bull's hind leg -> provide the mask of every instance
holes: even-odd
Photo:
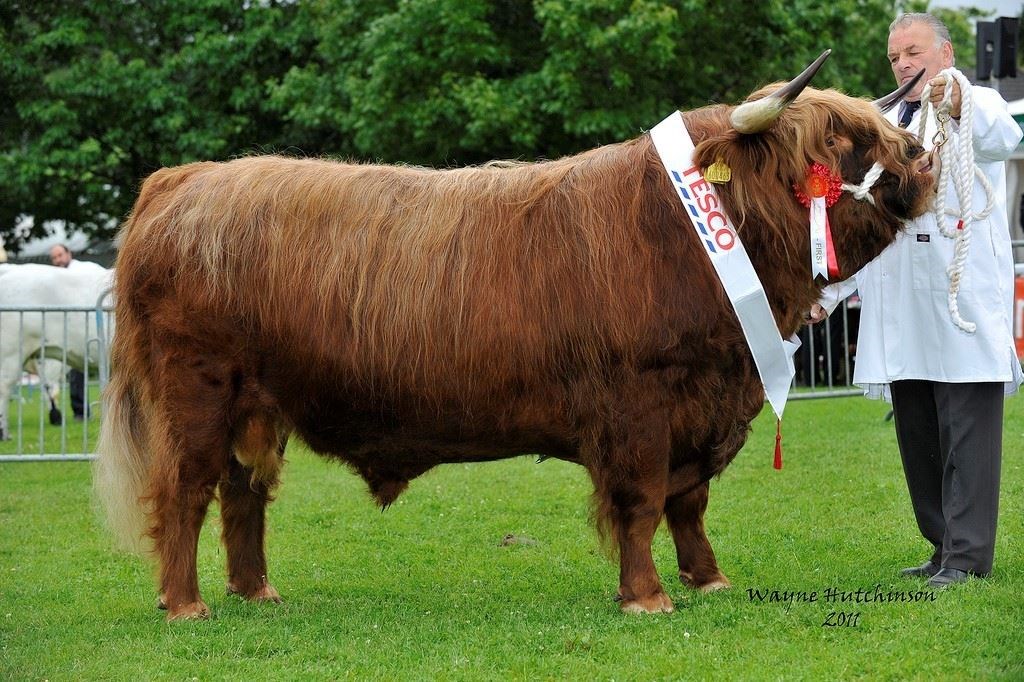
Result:
[[[205,618],[209,616],[209,609],[202,600],[199,592],[196,560],[199,534],[220,473],[220,467],[212,461],[220,458],[210,454],[226,450],[226,443],[221,444],[212,439],[193,438],[192,445],[177,447],[171,443],[182,441],[170,436],[164,437],[157,436],[156,455],[159,459],[158,469],[153,473],[151,498],[153,523],[150,531],[159,565],[160,607],[168,610],[167,620]]]
[[[673,537],[677,553],[680,580],[685,584],[702,591],[707,592],[730,587],[730,582],[719,570],[714,553],[705,533],[703,518],[708,502],[709,482],[704,482],[688,492],[672,495],[666,501],[665,510],[667,522]]]
[[[150,531],[159,565],[160,605],[168,610],[167,620],[206,618],[210,612],[199,593],[196,561],[199,533],[217,484],[226,471],[230,447],[227,417],[231,396],[230,367],[216,358],[187,354],[188,342],[173,339],[160,351],[157,377],[153,440],[154,464],[150,474],[151,527]]]
[[[267,504],[272,500],[271,493],[277,482],[286,440],[270,419],[253,419],[245,426],[235,444],[235,457],[230,461],[227,475],[221,481],[219,486],[223,532],[222,538],[226,548],[228,574],[227,593],[240,595],[248,600],[278,602],[282,601],[276,589],[268,582],[264,540],[265,536],[265,512]]]

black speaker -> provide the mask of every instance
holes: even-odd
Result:
[[[1017,53],[1019,18],[999,17],[995,22],[994,49],[992,68],[994,78],[1000,78],[1017,77]]]
[[[976,81],[986,81],[991,78],[993,67],[993,59],[995,51],[995,44],[996,26],[995,22],[977,21],[976,26]]]

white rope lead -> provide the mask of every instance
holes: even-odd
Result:
[[[934,108],[940,131],[936,137],[941,163],[934,213],[940,233],[947,238],[954,239],[954,258],[947,268],[949,280],[948,307],[952,321],[960,329],[968,333],[976,332],[976,324],[962,319],[958,306],[958,295],[969,250],[972,223],[987,218],[994,208],[994,193],[988,179],[975,163],[972,134],[974,106],[970,82],[960,71],[951,67],[940,72],[939,76],[945,79],[942,101]],[[968,133],[959,135],[957,145],[943,144],[946,140],[945,123],[949,120],[954,80],[959,83],[961,94],[960,128]],[[921,113],[917,137],[923,142],[932,87],[927,83],[921,95]],[[986,194],[986,205],[980,212],[971,213],[974,177],[978,179]],[[947,209],[945,203],[948,187],[952,179],[960,209]],[[947,214],[958,220],[951,229],[947,223]]]
[[[884,167],[879,163],[875,162],[865,175],[860,185],[855,185],[843,183],[841,187],[844,190],[852,193],[856,199],[862,201],[867,200],[873,207],[875,204],[874,198],[869,192],[872,187],[884,171]]]

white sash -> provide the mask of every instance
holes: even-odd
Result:
[[[735,310],[765,389],[766,396],[778,418],[782,417],[794,374],[792,355],[801,344],[795,335],[790,341],[782,339],[763,288],[746,252],[713,187],[704,179],[700,169],[693,165],[694,145],[685,127],[681,113],[674,112],[650,131],[655,146],[701,243],[704,247]]]

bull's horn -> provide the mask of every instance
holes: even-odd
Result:
[[[896,90],[885,96],[874,101],[873,104],[884,114],[893,108],[921,79],[925,73],[925,69],[921,69],[914,78],[903,85]]]
[[[831,50],[827,49],[809,66],[798,76],[787,84],[770,95],[761,99],[742,103],[733,110],[730,120],[734,128],[741,133],[750,134],[762,132],[770,128],[787,106],[798,96],[811,80],[825,60],[829,57]]]

